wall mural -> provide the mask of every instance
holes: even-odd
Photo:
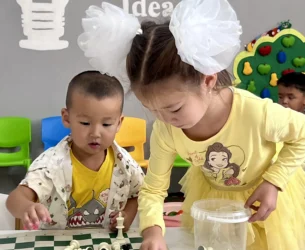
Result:
[[[59,40],[64,34],[65,17],[64,19],[65,8],[69,1],[70,0],[53,0],[49,3],[35,2],[32,0],[17,0],[17,2],[21,7],[22,13],[21,17],[22,21],[23,32],[27,39],[25,40],[20,40],[19,45],[22,48],[34,50],[58,50],[67,48],[70,42],[63,40]]]
[[[153,17],[151,18],[165,17],[165,18],[170,16],[174,8],[174,6],[173,2],[167,1],[161,2],[153,1],[148,3],[147,0],[139,0],[135,1],[127,0],[122,0],[122,6],[118,6],[123,8],[125,12],[132,13],[134,16],[139,17]]]
[[[52,0],[47,3],[42,0],[16,0],[21,7],[22,13],[21,17],[22,21],[23,32],[27,39],[19,41],[19,46],[24,49],[39,50],[41,51],[46,50],[59,50],[67,48],[70,42],[60,39],[64,34],[65,19],[64,15],[66,6],[70,0]],[[148,2],[148,0],[122,0],[121,6],[126,12],[131,13],[135,16],[140,18],[168,18],[171,14],[175,6],[180,0],[166,1],[152,1]],[[90,4],[88,0],[88,8]],[[106,1],[111,2],[111,0],[107,0]]]
[[[275,36],[263,36],[256,41],[251,52],[247,51],[244,51],[237,55],[234,62],[233,71],[235,79],[234,83],[238,88],[245,89],[263,98],[269,98],[278,103],[278,97],[277,80],[283,75],[293,72],[301,72],[305,74],[305,36],[296,30],[291,28],[280,30]]]

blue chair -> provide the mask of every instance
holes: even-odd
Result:
[[[56,146],[64,137],[70,134],[70,129],[64,127],[61,116],[53,116],[55,117],[50,117],[42,119],[41,124],[42,137],[42,141],[44,145],[44,150],[47,150],[48,148]]]

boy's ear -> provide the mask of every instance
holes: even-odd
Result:
[[[69,113],[67,109],[68,108],[64,108],[61,110],[62,122],[64,126],[64,127],[69,128],[70,128]]]
[[[117,133],[118,133],[120,129],[124,119],[124,115],[120,115],[122,116],[120,117],[116,132]]]

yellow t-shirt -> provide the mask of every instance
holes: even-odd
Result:
[[[114,154],[112,148],[109,148],[105,159],[98,172],[89,169],[85,166],[76,158],[71,149],[70,154],[73,168],[72,179],[72,190],[70,198],[67,205],[68,207],[68,218],[67,227],[71,228],[100,226],[102,224],[107,204],[108,195],[110,188],[111,182],[115,159],[114,158]]]
[[[219,187],[219,190],[247,190],[263,178],[283,190],[288,182],[290,177],[302,163],[305,156],[305,116],[292,110],[284,108],[268,99],[260,99],[247,91],[233,88],[234,94],[232,108],[228,120],[222,129],[214,136],[204,141],[194,141],[188,138],[182,130],[157,120],[154,124],[150,142],[150,149],[151,153],[147,173],[138,198],[140,215],[140,225],[141,231],[151,226],[158,225],[164,230],[163,211],[163,202],[170,184],[171,169],[177,153],[184,159],[191,163],[192,167],[200,168],[204,178],[212,185]],[[286,142],[274,163],[273,158],[276,152],[276,142]]]

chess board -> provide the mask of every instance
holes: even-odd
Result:
[[[16,234],[4,235],[0,235],[0,250],[13,250],[17,249],[28,250],[63,250],[70,244],[71,240],[77,240],[80,244],[82,249],[90,246],[92,250],[98,250],[98,245],[102,242],[106,242],[110,244],[116,240],[117,233],[110,233],[105,230],[101,229],[102,230],[81,229],[83,230],[51,230],[39,231],[21,232],[16,231]],[[125,236],[126,242],[131,244],[133,250],[139,250],[142,241],[141,237],[137,231],[132,229],[127,232],[129,233],[123,235]]]

